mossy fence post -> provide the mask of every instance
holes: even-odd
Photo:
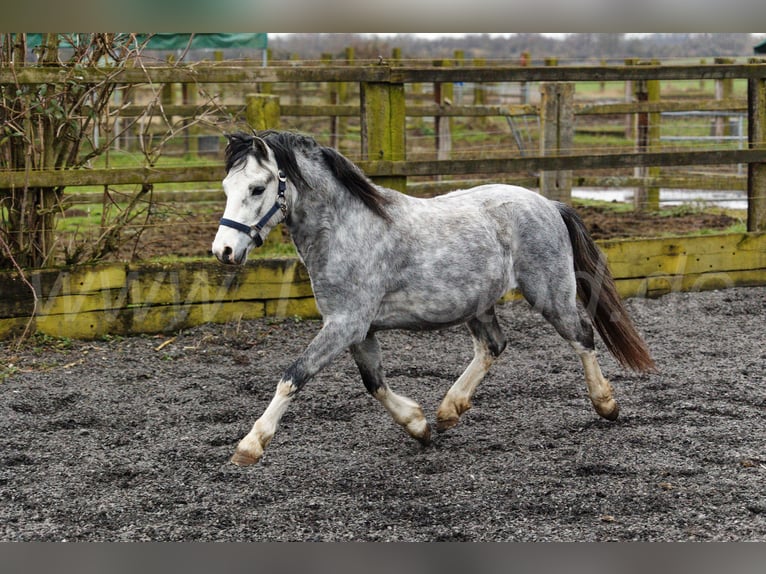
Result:
[[[545,82],[540,84],[541,101],[540,106],[540,119],[541,123],[540,138],[540,155],[545,156],[559,156],[571,153],[574,133],[574,99],[575,85],[571,82]],[[572,172],[568,170],[557,170],[540,172],[540,193],[547,198],[571,204],[572,178]]]
[[[246,121],[251,128],[255,130],[276,129],[280,128],[280,107],[279,96],[268,94],[257,93],[246,95]]]
[[[404,83],[373,82],[362,82],[360,86],[360,103],[362,156],[365,161],[404,161],[406,157],[405,124],[406,118]],[[406,188],[406,176],[386,175],[372,178],[376,184],[404,192]]]
[[[763,149],[766,145],[766,79],[761,77],[748,79],[748,149]],[[747,231],[766,231],[766,163],[759,162],[757,163],[748,163],[748,181],[747,186],[748,202]],[[750,59],[750,64],[764,64],[764,59]]]
[[[636,113],[636,151],[641,152],[659,151],[660,141],[660,126],[661,114],[657,112],[643,112]],[[659,211],[660,203],[660,187],[648,183],[637,188],[634,195],[634,209],[641,211]],[[638,80],[634,82],[635,96],[636,101],[640,103],[658,103],[660,99],[660,80]],[[634,175],[638,178],[651,181],[660,177],[660,168],[655,166],[642,166],[635,168]],[[639,65],[658,65],[657,61],[639,62]]]

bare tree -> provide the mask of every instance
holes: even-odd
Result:
[[[161,101],[161,86],[153,86],[143,112],[130,118],[120,118],[120,113],[131,101],[125,95],[132,88],[113,82],[114,76],[127,66],[139,68],[144,66],[141,54],[148,38],[144,36],[143,45],[134,34],[95,33],[91,34],[43,34],[38,46],[29,46],[26,33],[2,33],[0,37],[0,66],[16,77],[22,69],[32,67],[56,68],[59,73],[55,83],[32,84],[17,82],[0,85],[0,169],[28,174],[33,170],[79,169],[105,153],[126,133],[139,131],[139,144],[147,165],[154,165],[168,141],[181,130],[198,121],[205,120],[218,105],[212,96],[198,107],[196,118],[173,121],[163,113]],[[63,186],[54,183],[36,188],[26,183],[15,188],[0,189],[0,238],[8,248],[0,251],[0,268],[13,266],[10,254],[21,268],[39,268],[53,263],[56,221],[66,206]],[[75,244],[62,246],[65,263],[97,260],[116,250],[126,237],[123,232],[127,225],[150,214],[151,186],[144,186],[128,197],[122,196],[118,205],[107,186],[104,191],[104,211],[98,236]],[[82,68],[98,68],[104,71],[101,81],[84,82],[79,75]],[[156,124],[159,132],[149,137],[148,126]],[[160,121],[151,122],[158,114]]]
[[[3,34],[0,52],[0,64],[13,71],[30,66],[58,67],[63,72],[62,81],[55,84],[28,85],[14,84],[0,86],[0,118],[1,128],[0,167],[27,173],[33,170],[70,168],[80,166],[103,151],[93,141],[94,128],[111,98],[115,85],[104,82],[90,86],[73,80],[78,67],[96,65],[107,58],[118,65],[126,61],[126,51],[115,44],[113,35],[105,34],[70,35],[62,41],[57,34],[45,33],[40,46],[35,48],[37,63],[28,60],[27,34]],[[61,207],[63,187],[59,186],[33,187],[25,186],[2,190],[1,200],[6,216],[2,231],[20,265],[24,267],[42,267],[48,262],[54,241],[53,236],[57,212]],[[80,152],[87,146],[86,154]]]

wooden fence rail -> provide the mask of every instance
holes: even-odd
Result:
[[[429,160],[361,160],[355,163],[371,178],[447,175],[465,175],[564,170],[596,170],[654,166],[719,165],[766,162],[766,148],[762,149],[629,153],[596,155],[582,154],[485,159]],[[206,182],[220,182],[224,175],[223,166],[220,162],[190,167],[112,168],[81,170],[54,170],[19,172],[6,171],[0,173],[0,189],[13,187],[82,186]]]
[[[725,100],[707,100],[582,104],[574,104],[573,109],[575,115],[583,116],[598,115],[617,115],[642,113],[710,111],[747,112],[747,98],[733,98]],[[454,105],[447,107],[431,103],[405,105],[407,117],[432,117],[438,115],[453,117],[534,116],[539,115],[539,107],[533,104],[503,105]],[[357,104],[302,104],[280,103],[280,112],[282,116],[291,117],[359,117],[361,107]],[[200,107],[196,105],[171,104],[163,106],[163,112],[168,116],[193,117]],[[231,116],[243,117],[247,106],[243,104],[220,105],[220,111]],[[145,112],[144,106],[128,105],[119,109],[120,117],[137,117]]]
[[[143,84],[188,83],[230,83],[241,84],[299,82],[375,82],[399,84],[469,82],[473,83],[607,81],[725,79],[740,79],[757,80],[766,78],[766,67],[760,59],[752,59],[751,63],[741,64],[610,66],[542,66],[538,67],[504,66],[443,67],[423,66],[401,66],[386,64],[363,66],[279,67],[274,66],[260,67],[239,64],[235,66],[219,65],[197,66],[157,66],[138,68],[84,68],[78,71],[78,81],[85,83]],[[61,68],[30,67],[11,69],[3,66],[0,70],[0,84],[23,85],[55,84],[68,78]]]

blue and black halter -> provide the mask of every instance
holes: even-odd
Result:
[[[237,230],[249,236],[252,242],[254,242],[256,247],[260,247],[263,243],[263,239],[260,234],[264,226],[268,224],[272,217],[280,210],[286,216],[287,206],[285,197],[286,185],[286,175],[279,169],[278,174],[279,182],[277,199],[275,203],[269,210],[253,227],[227,218],[221,218],[218,225],[229,227]]]

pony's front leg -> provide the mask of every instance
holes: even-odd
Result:
[[[247,466],[257,463],[263,455],[265,448],[274,436],[278,424],[298,389],[292,380],[282,378],[278,384],[274,397],[260,418],[256,421],[251,430],[239,443],[231,460],[236,466]]]
[[[424,445],[430,444],[431,434],[430,427],[420,406],[410,398],[400,395],[391,390],[384,379],[381,363],[380,347],[374,334],[370,333],[363,342],[351,346],[351,352],[359,370],[364,384],[369,393],[378,400],[391,415],[395,422],[402,426],[409,435]]]
[[[316,374],[349,346],[364,339],[368,326],[357,319],[341,317],[327,319],[322,329],[312,341],[301,356],[287,369],[277,386],[275,394],[267,408],[253,426],[251,430],[239,443],[231,460],[237,466],[246,466],[254,464],[260,460],[266,447],[275,434],[278,424],[296,393]]]

